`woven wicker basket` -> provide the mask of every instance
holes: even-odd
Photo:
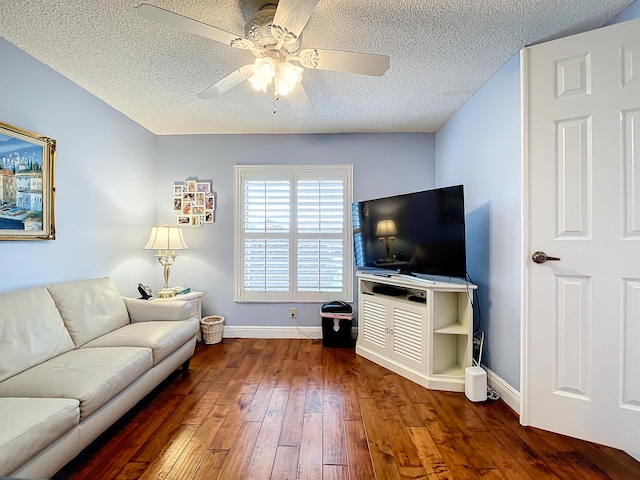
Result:
[[[202,335],[204,343],[209,344],[215,344],[220,342],[222,338],[223,330],[223,325],[225,318],[222,316],[207,316],[201,319],[201,325]]]

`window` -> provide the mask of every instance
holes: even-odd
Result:
[[[236,206],[234,285],[234,300],[252,302],[322,302],[335,299],[352,301],[353,269],[351,233],[351,209],[352,199],[351,184],[352,166],[265,166],[235,166]]]

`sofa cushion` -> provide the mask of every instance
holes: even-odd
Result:
[[[25,397],[77,399],[80,403],[80,417],[82,421],[106,404],[152,367],[153,362],[151,350],[147,348],[118,347],[108,348],[82,348],[65,353],[10,378],[0,383],[0,397]]]
[[[113,281],[109,277],[65,283],[53,285],[47,287],[55,303],[74,342],[77,347],[129,323],[128,313],[123,300]]]
[[[186,320],[192,316],[191,310],[192,306],[189,301],[179,300],[170,300],[162,299],[162,301],[152,301],[139,299],[135,298],[123,297],[123,300],[127,309],[131,323],[149,321]]]
[[[0,382],[31,367],[70,350],[74,349],[74,344],[52,299],[45,287],[37,287],[0,295]]]
[[[153,321],[131,324],[104,335],[86,344],[81,348],[112,347],[118,346],[139,347],[152,348],[154,366],[159,363],[181,346],[191,339],[195,339],[200,325],[196,319],[179,321]]]
[[[79,421],[79,401],[74,399],[46,398],[0,398],[0,463],[0,476],[7,476],[13,471],[77,425]]]

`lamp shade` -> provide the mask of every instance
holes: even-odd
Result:
[[[156,226],[152,227],[151,233],[147,243],[144,249],[151,250],[184,250],[188,248],[184,240],[181,227],[165,225],[167,226]]]
[[[379,221],[377,225],[376,236],[381,237],[394,236],[397,234],[397,230],[395,224],[393,220],[382,220],[384,221]]]

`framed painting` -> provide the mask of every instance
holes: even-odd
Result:
[[[0,240],[55,240],[54,205],[55,190],[54,179],[54,170],[56,143],[53,139],[0,122]]]

